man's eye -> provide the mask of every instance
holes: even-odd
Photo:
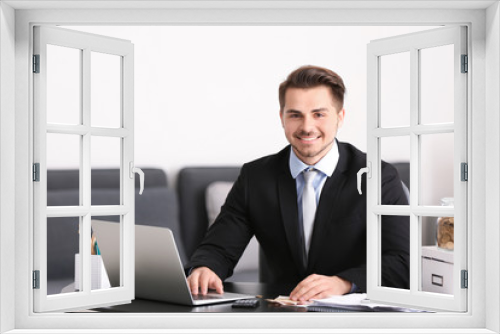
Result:
[[[315,113],[315,117],[317,118],[321,118],[325,116],[325,114],[323,113]]]

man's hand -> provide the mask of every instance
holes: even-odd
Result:
[[[327,276],[312,274],[299,283],[291,293],[290,295],[290,299],[296,301],[307,301],[313,299],[320,299],[327,298],[333,295],[342,295],[350,292],[352,285],[352,283],[337,276]]]
[[[214,289],[217,293],[222,294],[223,292],[223,285],[221,280],[212,270],[207,267],[199,267],[194,269],[193,269],[187,280],[188,285],[193,295],[197,295],[199,293],[206,295],[209,289]]]

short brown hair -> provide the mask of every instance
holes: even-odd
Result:
[[[280,84],[279,89],[279,95],[280,111],[283,112],[285,101],[285,95],[288,88],[314,88],[320,86],[325,86],[329,87],[332,93],[334,100],[338,105],[339,111],[343,108],[345,89],[344,83],[341,77],[336,73],[328,69],[316,66],[307,65],[299,68],[290,73],[285,81]]]

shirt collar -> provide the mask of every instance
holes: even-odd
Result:
[[[291,174],[294,179],[306,168],[312,167],[320,171],[329,177],[332,175],[337,165],[339,158],[339,154],[338,147],[336,139],[333,145],[329,152],[316,164],[312,166],[310,166],[301,161],[296,155],[292,147],[290,147],[291,153],[290,152],[289,165]]]

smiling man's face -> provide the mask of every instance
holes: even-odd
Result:
[[[330,90],[327,86],[319,86],[312,88],[288,88],[285,95],[285,101],[283,110],[280,114],[281,121],[285,132],[285,136],[291,145],[295,153],[300,160],[309,165],[314,165],[326,155],[331,148],[335,139],[338,130],[343,124],[345,113],[344,109],[338,110],[332,94]]]

